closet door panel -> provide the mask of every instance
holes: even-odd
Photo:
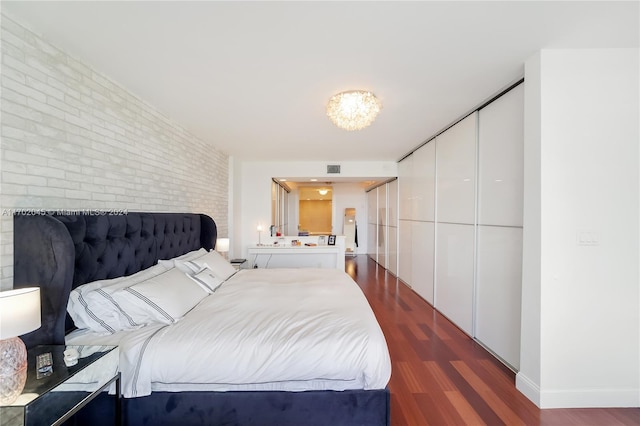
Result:
[[[475,189],[476,155],[476,134],[477,112],[469,116],[440,135],[436,138],[437,196],[436,208],[437,212],[437,222],[468,224],[475,224]]]
[[[394,227],[398,227],[398,179],[392,181],[387,184],[388,213],[387,219],[388,221],[388,225]]]
[[[408,220],[412,219],[412,208],[413,186],[413,154],[412,154],[398,163],[398,185],[399,207],[398,218]]]
[[[367,192],[367,223],[372,224],[378,224],[378,193],[377,188]]]
[[[378,216],[377,254],[377,260],[378,264],[386,268],[387,254],[387,211],[387,189],[386,184],[376,188],[378,195],[377,194],[378,202],[377,204],[378,208]]]
[[[412,267],[411,271],[412,283],[412,288],[423,298],[433,305],[434,299],[434,248],[435,230],[433,222],[412,222]]]
[[[367,226],[367,254],[375,261],[377,261],[377,234],[378,230],[376,224],[368,223]]]
[[[399,221],[398,258],[398,276],[402,281],[411,286],[412,282],[411,272],[412,266],[412,221],[401,220]]]
[[[379,224],[377,228],[378,232],[377,240],[378,238],[377,251],[377,258],[376,260],[381,267],[388,268],[387,261],[388,255],[387,251],[388,249],[387,245],[388,241],[388,227],[385,225]]]
[[[488,225],[522,226],[523,218],[523,173],[524,159],[523,155],[524,139],[524,85],[522,84],[479,111],[478,176],[478,223]]]
[[[435,221],[435,188],[436,144],[434,139],[414,152],[413,157],[413,174],[414,178],[413,195],[413,210],[412,217],[414,220],[427,221]]]
[[[470,335],[472,334],[473,320],[473,291],[474,269],[474,225],[447,224],[437,223],[436,257],[435,304],[437,309],[464,331]]]
[[[398,255],[397,243],[398,235],[398,228],[394,227],[388,227],[388,249],[387,268],[394,276],[398,276],[398,265],[397,267]]]
[[[388,215],[388,239],[387,243],[388,251],[387,268],[393,275],[398,276],[398,206],[398,181],[397,179],[387,184]]]
[[[484,344],[515,369],[519,369],[520,346],[522,250],[522,228],[486,226],[478,226],[478,234],[476,308],[476,338]]]
[[[378,223],[384,225],[388,225],[388,220],[387,216],[388,212],[387,199],[387,185],[386,184],[376,188],[378,192]]]

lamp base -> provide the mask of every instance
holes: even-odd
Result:
[[[25,345],[19,337],[14,337],[8,339],[0,340],[0,405],[9,405],[15,401],[22,392],[26,383],[27,371],[27,351]]]

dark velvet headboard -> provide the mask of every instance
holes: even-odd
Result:
[[[202,214],[164,213],[129,213],[118,215],[97,214],[67,215],[14,215],[14,288],[37,286],[41,289],[42,327],[21,337],[28,348],[40,344],[64,344],[65,333],[74,327],[66,313],[69,294],[73,288],[92,281],[130,275],[153,265],[160,259],[169,259],[202,247],[209,250],[214,248],[217,236],[216,224],[210,217]]]

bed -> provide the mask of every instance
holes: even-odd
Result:
[[[296,425],[389,425],[389,381],[390,365],[385,340],[362,292],[344,272],[336,270],[234,270],[225,280],[207,281],[205,272],[217,269],[209,265],[194,275],[197,264],[220,262],[213,250],[217,235],[216,223],[207,215],[172,213],[134,213],[109,215],[100,213],[77,215],[15,215],[14,220],[14,288],[40,285],[42,298],[42,328],[22,337],[28,347],[43,344],[118,344],[123,382],[123,424]],[[88,303],[79,295],[89,287],[97,295],[96,285],[128,315],[126,328],[106,321],[107,328],[99,332],[101,325],[85,326],[94,319],[80,316],[79,302]],[[148,280],[129,281],[147,273],[152,281],[181,275],[178,301],[157,302],[167,294],[148,293]],[[111,402],[106,394],[78,422],[99,424]],[[157,321],[144,322],[153,304],[162,306]],[[156,301],[137,306],[141,295]],[[201,298],[192,284],[196,282],[207,295]]]

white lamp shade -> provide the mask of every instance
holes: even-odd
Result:
[[[216,250],[220,252],[228,252],[229,250],[229,245],[230,243],[229,238],[218,238],[216,244]]]
[[[37,329],[41,326],[40,293],[40,288],[31,287],[33,288],[23,288],[0,292],[0,340],[18,336]]]

